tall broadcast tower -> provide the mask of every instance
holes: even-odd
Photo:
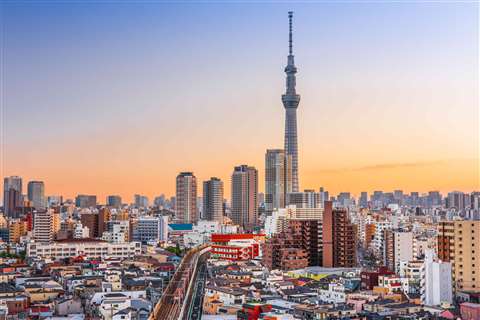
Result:
[[[282,101],[286,112],[285,125],[285,152],[287,156],[291,156],[292,166],[292,192],[299,192],[298,163],[297,129],[296,111],[300,100],[300,95],[297,94],[295,89],[297,68],[295,67],[294,60],[292,40],[292,24],[293,12],[288,12],[289,20],[289,49],[288,62],[285,68],[286,78],[286,93],[282,97]]]

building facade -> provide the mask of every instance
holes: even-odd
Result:
[[[176,193],[175,218],[178,223],[195,223],[198,219],[197,196],[197,185],[196,178],[192,172],[181,172],[176,179]]]
[[[17,176],[4,177],[4,195],[3,200],[5,216],[10,217],[19,217],[19,212],[23,206],[22,185],[22,177]]]
[[[203,182],[203,219],[211,221],[216,221],[223,222],[223,182],[219,178],[213,177],[209,180]]]
[[[118,195],[108,195],[106,201],[107,206],[115,208],[120,208],[122,205],[122,200],[120,196]]]
[[[31,203],[34,208],[38,210],[40,210],[45,209],[46,203],[45,204],[44,186],[44,182],[42,181],[31,181],[28,183],[27,190],[28,188],[27,193],[28,199]]]
[[[77,196],[75,199],[75,203],[76,207],[81,208],[91,208],[96,207],[97,200],[95,195],[77,195]]]
[[[286,201],[286,195],[292,191],[292,157],[285,154],[284,150],[280,149],[270,149],[266,151],[265,160],[265,209],[267,213],[277,209],[285,207]]]
[[[141,254],[141,245],[139,242],[119,243],[111,243],[100,240],[84,239],[60,241],[49,243],[37,243],[35,242],[27,244],[27,256],[32,257],[59,259],[82,256],[89,259],[100,258],[133,258],[133,257]]]
[[[323,216],[323,267],[356,267],[356,243],[357,233],[356,226],[350,222],[346,209],[340,208],[332,208],[332,201],[326,201]]]
[[[257,225],[258,213],[258,171],[253,167],[245,165],[241,165],[234,168],[231,181],[232,185],[231,192],[232,193],[231,204],[232,208],[231,217],[234,223],[246,229],[250,230]]]

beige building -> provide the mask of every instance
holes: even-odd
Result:
[[[440,260],[452,262],[452,278],[455,291],[465,291],[480,292],[480,221],[471,221],[463,220],[461,221],[451,221],[441,222],[438,227],[438,256]]]
[[[34,256],[42,258],[62,259],[64,258],[82,256],[88,258],[105,258],[109,257],[116,258],[132,258],[137,255],[141,255],[141,243],[137,242],[119,243],[109,243],[101,240],[85,239],[76,239],[74,240],[67,240],[48,243],[44,243],[32,242],[27,244],[27,256]]]
[[[25,235],[27,232],[27,224],[26,222],[19,219],[14,219],[16,220],[11,220],[9,223],[9,242],[12,243],[17,243],[19,242],[21,237]]]

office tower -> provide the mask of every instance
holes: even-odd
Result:
[[[241,165],[234,168],[231,180],[232,185],[231,190],[231,202],[232,210],[231,217],[234,223],[246,229],[250,230],[257,225],[258,213],[258,171],[253,167],[245,165]]]
[[[286,195],[292,191],[292,156],[287,156],[283,149],[267,149],[265,156],[265,210],[269,213],[276,209],[285,207]]]
[[[323,208],[323,203],[321,193],[317,193],[313,190],[305,190],[302,192],[288,193],[286,203],[289,206],[294,206],[297,208]]]
[[[459,191],[455,191],[448,193],[447,200],[447,208],[456,208],[457,210],[461,210],[465,209],[466,205],[466,201],[465,200],[466,198],[464,193]]]
[[[329,201],[329,192],[323,189],[325,188],[321,187],[320,186],[319,193],[320,197],[320,201],[323,208],[323,206],[325,201]]]
[[[44,184],[44,182],[42,181],[30,181],[27,186],[28,192],[28,200],[32,202],[32,205],[35,209],[40,210],[45,208]]]
[[[443,221],[439,223],[437,233],[437,240],[438,256],[440,260],[452,263],[452,279],[455,291],[463,291],[480,292],[480,262],[480,221],[475,221],[465,220],[463,221]]]
[[[337,200],[338,204],[344,207],[347,207],[351,205],[351,196],[349,192],[342,192],[337,196]]]
[[[478,211],[479,209],[480,211],[480,192],[472,192],[470,196],[470,198],[471,208]]]
[[[446,262],[438,261],[436,258],[433,250],[429,249],[425,251],[424,270],[424,279],[422,282],[423,286],[422,295],[422,303],[428,306],[438,306],[444,303],[450,304],[453,302],[452,291],[452,266],[450,262]]]
[[[213,177],[209,180],[203,182],[203,218],[207,220],[223,222],[223,182],[219,178]]]
[[[410,204],[413,206],[415,206],[419,204],[419,193],[417,192],[411,192],[410,195]]]
[[[44,210],[42,211],[38,211],[34,212],[33,219],[33,233],[35,241],[40,242],[52,242],[54,239],[54,219],[53,214],[54,216],[53,210]]]
[[[342,208],[333,208],[331,201],[325,202],[323,217],[323,267],[356,267],[356,235],[357,233],[356,226],[350,223],[347,211]]]
[[[198,218],[197,209],[197,185],[196,178],[192,172],[181,172],[176,179],[176,202],[175,209],[176,213],[175,218],[177,222],[184,223],[193,223],[197,222]]]
[[[403,191],[401,190],[394,190],[393,195],[394,200],[397,204],[401,205],[403,204],[403,200],[404,196],[403,195]]]
[[[429,206],[440,206],[442,203],[442,197],[439,191],[429,191],[428,194],[428,201]]]
[[[168,216],[159,216],[157,217],[143,216],[139,217],[133,231],[133,240],[145,243],[149,241],[166,241],[168,238]]]
[[[384,204],[383,193],[382,191],[374,191],[370,198],[371,198],[371,202],[373,206],[373,207],[377,208],[379,207],[383,207]]]
[[[4,177],[4,196],[3,200],[4,208],[4,212],[7,217],[18,217],[20,211],[23,206],[22,185],[22,177],[17,176]]]
[[[76,207],[81,208],[91,208],[96,207],[96,196],[94,195],[85,195],[79,194],[75,199],[75,203]]]
[[[137,208],[146,208],[149,206],[149,202],[148,197],[147,197],[143,195],[135,194],[134,197],[134,206]]]
[[[122,205],[122,200],[120,196],[118,195],[108,195],[106,201],[107,206],[115,208],[120,208]]]
[[[292,192],[299,192],[298,162],[297,130],[296,110],[300,101],[300,95],[297,94],[295,89],[296,83],[296,77],[297,69],[294,63],[292,29],[292,24],[293,12],[289,12],[289,49],[288,62],[285,68],[286,78],[286,93],[282,97],[282,101],[286,112],[285,123],[285,145],[284,149],[286,154],[292,156]]]
[[[361,194],[359,200],[359,206],[363,208],[369,207],[368,206],[368,193],[366,192],[361,192]]]
[[[413,233],[411,232],[395,230],[390,230],[386,229],[384,239],[385,242],[384,247],[384,265],[392,271],[403,276],[401,273],[401,268],[402,264],[405,265],[408,261],[413,260]]]

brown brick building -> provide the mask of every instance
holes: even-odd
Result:
[[[351,224],[349,219],[347,210],[342,208],[332,208],[332,202],[326,200],[323,217],[323,267],[356,267],[356,254],[357,230],[356,225]]]
[[[301,233],[285,231],[274,236],[265,242],[263,250],[263,262],[266,267],[271,270],[274,269],[289,270],[300,269],[308,266],[308,252],[303,248],[302,241],[302,237]]]

